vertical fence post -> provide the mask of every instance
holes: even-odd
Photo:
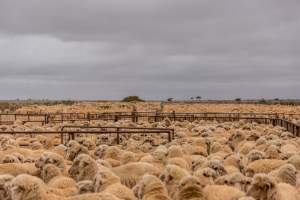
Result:
[[[61,144],[66,144],[64,142],[63,133],[62,131],[60,134],[61,140]]]
[[[115,129],[117,130],[117,143],[119,146],[120,142],[120,137],[119,132],[119,128]]]
[[[118,120],[118,114],[116,113],[114,117],[114,121],[117,122]]]
[[[90,121],[91,117],[89,111],[87,114],[87,121],[91,122]]]
[[[154,121],[155,122],[159,121],[157,120],[158,112],[156,110],[155,114]]]

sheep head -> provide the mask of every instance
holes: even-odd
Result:
[[[9,191],[10,183],[14,178],[14,176],[6,174],[4,175],[0,175],[0,199],[3,200],[9,200],[11,199],[11,195]]]
[[[167,184],[173,184],[177,182],[183,178],[183,177],[188,175],[189,173],[185,170],[175,165],[167,165],[167,166],[164,171],[160,176],[160,179]]]
[[[94,187],[93,182],[89,180],[84,180],[86,181],[81,181],[76,184],[76,186],[79,192],[79,194],[92,193],[94,192]]]
[[[90,157],[91,156],[84,154],[82,154],[75,158],[75,159],[71,167],[68,172],[69,172],[70,176],[77,181],[90,180],[92,180],[98,169],[98,166],[95,160]]]
[[[35,162],[35,166],[39,169],[42,170],[45,165],[48,164],[52,164],[56,166],[63,172],[65,170],[65,166],[64,159],[63,157],[55,153],[51,152],[44,152],[41,157]]]
[[[89,153],[87,148],[79,144],[77,145],[75,145],[67,149],[66,158],[67,160],[71,160],[71,161],[75,159],[78,155],[83,154],[87,154]]]
[[[44,190],[45,186],[42,180],[41,180],[37,178],[26,174],[22,174],[13,179],[10,186],[11,188],[11,195],[13,200],[41,200],[45,199],[46,191]]]
[[[43,168],[41,174],[41,176],[45,183],[47,183],[53,178],[56,176],[60,175],[61,173],[60,169],[56,166],[52,164],[46,164]]]
[[[99,192],[100,192],[104,191],[106,187],[112,184],[118,183],[120,182],[120,178],[111,172],[112,171],[106,170],[100,170],[95,176],[93,180],[94,190],[94,191]]]
[[[255,198],[260,200],[267,199],[270,194],[270,192],[274,189],[276,185],[275,180],[271,177],[265,174],[256,174],[253,179],[252,183],[247,193],[248,196],[251,196]]]
[[[143,197],[147,194],[153,193],[157,194],[166,195],[167,197],[167,191],[162,182],[155,176],[146,174],[142,178],[136,185],[133,189],[133,191],[135,195],[138,199],[143,199]]]
[[[177,194],[176,196],[178,200],[185,199],[202,199],[203,197],[203,189],[204,185],[202,185],[200,181],[195,177],[191,176],[187,176],[183,178],[182,178],[177,188]]]

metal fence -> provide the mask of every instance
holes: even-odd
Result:
[[[60,113],[38,114],[0,114],[0,124],[12,124],[18,120],[24,123],[30,122],[43,124],[68,122],[83,121],[101,120],[110,121],[129,120],[133,122],[143,121],[154,122],[160,122],[166,119],[170,119],[172,121],[182,121],[186,120],[191,122],[197,120],[210,120],[214,121],[223,122],[235,121],[244,120],[248,122],[254,122],[258,123],[271,124],[275,126],[279,126],[283,127],[288,131],[298,136],[300,135],[299,129],[300,125],[293,123],[291,120],[295,118],[300,118],[300,114],[269,113],[179,113],[173,112],[169,113],[155,112],[113,112],[111,113]]]
[[[28,135],[34,137],[37,135],[51,135],[60,136],[60,139],[62,144],[66,144],[68,141],[73,140],[82,135],[88,136],[89,135],[94,135],[96,136],[101,135],[112,134],[116,135],[116,140],[119,145],[121,136],[128,135],[136,134],[143,135],[159,134],[159,135],[163,134],[167,134],[167,138],[168,142],[171,142],[174,138],[175,136],[174,129],[154,128],[142,128],[120,127],[115,127],[95,126],[63,126],[60,131],[8,131],[0,132],[0,136],[1,134],[12,135],[19,135],[17,134]]]

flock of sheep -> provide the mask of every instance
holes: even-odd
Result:
[[[298,172],[300,168],[300,140],[279,127],[245,122],[246,121],[220,123],[207,121],[181,122],[172,122],[167,119],[162,122],[149,123],[145,122],[132,123],[127,121],[111,122],[97,121],[93,125],[104,125],[140,127],[169,127],[175,129],[175,138],[172,142],[168,143],[166,135],[147,135],[139,134],[122,136],[120,145],[116,144],[115,135],[99,136],[92,137],[82,134],[64,145],[59,143],[59,136],[52,136],[0,135],[0,200],[7,200],[170,200],[293,200],[300,199],[300,177]],[[58,130],[61,125],[48,125],[41,127],[16,123],[11,126],[0,126],[1,131],[16,130]]]

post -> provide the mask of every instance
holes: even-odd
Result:
[[[136,120],[136,117],[135,112],[134,110],[131,114],[132,119],[132,123],[133,121],[135,124]]]
[[[176,119],[176,114],[174,109],[172,113],[173,115],[173,121],[177,120]]]
[[[48,124],[48,115],[46,113],[44,116],[44,123],[47,124]]]
[[[158,112],[156,110],[155,114],[154,121],[155,122],[159,121],[157,119]]]
[[[114,122],[117,122],[118,120],[118,115],[116,113],[114,117]]]
[[[60,134],[61,140],[61,144],[64,144],[63,135],[62,131]]]
[[[117,128],[117,143],[119,146],[120,142],[120,137],[119,132],[119,128]]]
[[[276,125],[275,119],[272,119],[272,122],[273,126],[277,126]]]
[[[74,133],[70,133],[71,137],[71,140],[75,140],[75,134]]]
[[[88,111],[87,116],[87,120],[90,121],[90,113]]]

